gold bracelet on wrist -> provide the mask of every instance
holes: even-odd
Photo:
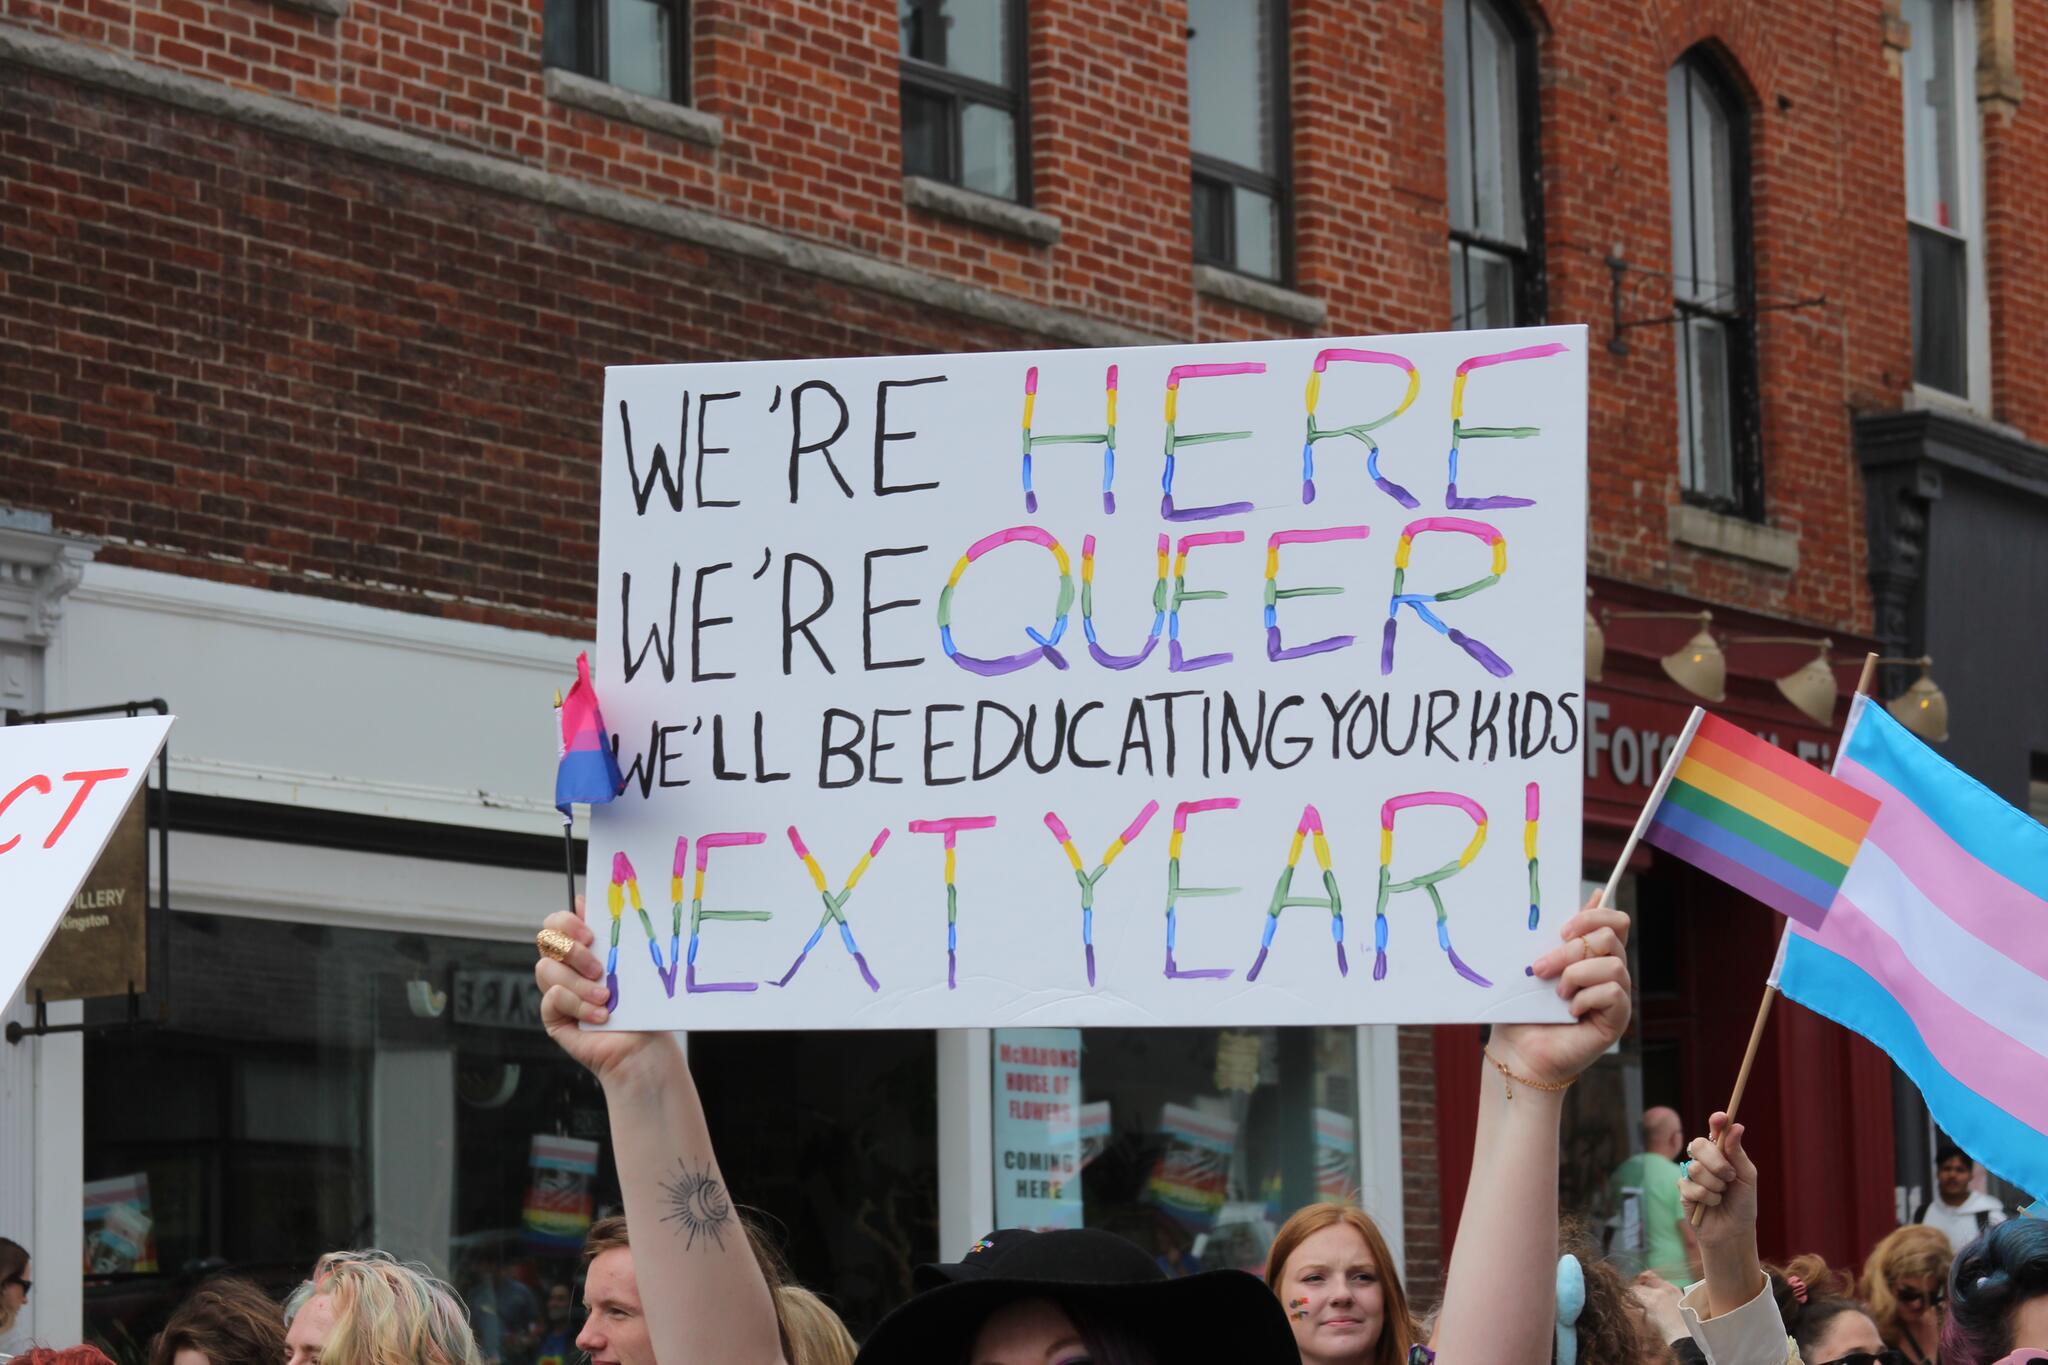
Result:
[[[1576,1078],[1569,1079],[1562,1082],[1543,1082],[1516,1073],[1493,1055],[1489,1048],[1482,1048],[1482,1055],[1502,1075],[1506,1099],[1511,1102],[1514,1097],[1514,1084],[1519,1083],[1532,1090],[1549,1093],[1562,1092],[1571,1086]]]

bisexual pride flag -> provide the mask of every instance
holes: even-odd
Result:
[[[616,798],[625,785],[590,675],[587,654],[578,653],[576,681],[560,706],[561,747],[554,801],[567,823],[572,817],[572,803],[606,804]]]
[[[1855,697],[1834,774],[1878,805],[1866,838],[1824,919],[1790,925],[1771,983],[1789,998],[1861,1034],[1883,1050],[1918,1086],[1936,1122],[1986,1167],[2036,1196],[2048,1194],[2048,955],[2048,830],[1934,753],[1869,698]]]
[[[1807,763],[1744,730],[1696,709],[1682,741],[1674,772],[1643,836],[1652,844],[1696,866],[1803,925],[1818,928],[1826,918],[1878,810],[1879,799]]]

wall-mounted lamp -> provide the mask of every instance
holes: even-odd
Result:
[[[1817,648],[1817,655],[1794,672],[1775,680],[1776,689],[1800,712],[1822,725],[1832,723],[1838,692],[1838,681],[1833,672],[1834,661],[1830,657],[1831,639],[1823,637],[1767,636],[1736,636],[1729,639],[1726,644],[1766,644],[1809,645]]]
[[[1921,670],[1919,676],[1904,692],[1885,705],[1887,711],[1906,728],[1917,736],[1931,743],[1945,742],[1948,738],[1949,707],[1945,695],[1931,677],[1931,656],[1881,659],[1880,663],[1917,665]]]
[[[1605,621],[1666,619],[1699,621],[1700,629],[1682,648],[1661,658],[1660,665],[1667,676],[1688,692],[1707,701],[1719,703],[1725,699],[1726,658],[1710,629],[1713,614],[1705,609],[1694,612],[1633,611],[1602,613]]]

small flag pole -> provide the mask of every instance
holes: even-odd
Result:
[[[1662,800],[1685,753],[1704,715],[1703,709],[1695,706],[1674,743],[1656,782],[1620,855],[1596,905],[1602,907],[1611,905],[1619,884],[1640,840]]]
[[[1773,1005],[1778,994],[1775,984],[1767,984],[1760,1003],[1749,1040],[1726,1109],[1728,1120],[1721,1141],[1725,1145],[1727,1131],[1732,1130]],[[1855,691],[1859,695],[1867,695],[1873,682],[1878,655],[1870,652],[1865,658]],[[1689,1220],[1694,1227],[1701,1223],[1705,1209],[1705,1205],[1695,1205]],[[1783,952],[1783,937],[1786,930],[1781,926],[1780,957]]]
[[[565,811],[563,828],[564,844],[564,862],[568,912],[572,915],[576,914],[575,878],[573,854],[572,817]],[[563,696],[557,689],[554,699],[554,706],[558,716],[563,705]]]

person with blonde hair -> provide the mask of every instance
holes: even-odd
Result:
[[[1361,1208],[1325,1201],[1300,1208],[1281,1226],[1269,1250],[1263,1278],[1286,1309],[1304,1365],[1404,1365],[1417,1336],[1396,1264],[1379,1228]]]
[[[421,1266],[403,1262],[380,1250],[332,1251],[321,1257],[311,1276],[294,1291],[285,1304],[285,1365],[482,1365],[482,1360],[460,1296]]]
[[[854,1365],[858,1345],[838,1314],[812,1291],[795,1284],[781,1284],[772,1290],[786,1345],[786,1352],[792,1365]]]
[[[1916,1224],[1897,1228],[1880,1241],[1865,1260],[1860,1289],[1886,1345],[1902,1353],[1911,1365],[1929,1365],[1938,1360],[1947,1283],[1954,1252],[1948,1234],[1941,1228]]]
[[[10,1239],[0,1236],[0,1356],[27,1351],[31,1344],[23,1316],[32,1286],[32,1263],[27,1249]]]

